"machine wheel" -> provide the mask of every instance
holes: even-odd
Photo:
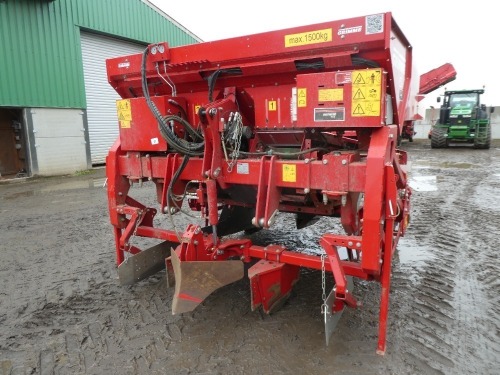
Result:
[[[491,124],[488,124],[487,126],[486,133],[485,131],[486,135],[487,136],[481,137],[479,133],[477,133],[475,138],[474,141],[474,148],[479,149],[488,149],[490,148],[491,138]]]
[[[446,136],[447,132],[447,128],[439,127],[434,127],[431,131],[430,137],[431,141],[431,148],[444,148],[448,147],[448,140]]]

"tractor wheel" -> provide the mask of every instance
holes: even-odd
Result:
[[[488,149],[490,148],[491,138],[491,124],[487,124],[486,136],[484,137],[478,137],[477,133],[476,136],[474,140],[474,148],[479,149]]]
[[[439,127],[434,127],[431,131],[430,137],[431,141],[431,148],[444,148],[448,147],[448,140],[446,136],[447,132],[447,128]]]

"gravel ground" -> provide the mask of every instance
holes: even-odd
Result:
[[[380,286],[375,283],[356,281],[354,293],[363,303],[363,308],[345,311],[327,348],[325,344],[321,311],[321,272],[304,270],[291,297],[281,310],[270,316],[251,311],[249,284],[246,278],[216,291],[191,313],[171,315],[172,289],[168,289],[164,271],[132,286],[119,286],[115,267],[112,228],[108,220],[104,170],[98,168],[88,175],[33,179],[0,185],[0,374],[377,374],[498,374],[500,367],[500,262],[498,251],[500,240],[500,143],[495,143],[490,150],[475,150],[465,146],[432,151],[427,140],[401,145],[409,152],[411,184],[413,191],[411,224],[406,236],[401,240],[394,261],[388,331],[388,348],[385,356],[376,355]],[[290,231],[291,217],[282,213],[273,230],[257,232],[252,239],[258,243],[272,241],[303,249],[316,250],[318,237],[338,224],[326,218],[300,231]],[[134,197],[149,203],[156,196],[151,185],[133,188]]]

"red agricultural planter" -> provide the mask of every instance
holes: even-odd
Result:
[[[173,48],[166,43],[151,44],[143,53],[106,60],[109,82],[122,98],[117,103],[120,135],[106,159],[110,219],[114,229],[118,273],[123,284],[138,281],[165,267],[175,276],[175,292],[172,308],[174,314],[191,311],[216,289],[244,277],[247,262],[251,289],[251,310],[262,308],[267,314],[279,307],[289,295],[303,268],[317,269],[334,279],[335,287],[331,291],[323,289],[322,311],[324,315],[327,341],[344,307],[356,307],[360,304],[352,290],[352,277],[381,283],[378,353],[385,353],[391,267],[391,261],[397,244],[408,225],[411,193],[405,169],[407,154],[396,147],[405,120],[413,119],[419,84],[412,65],[412,49],[390,13],[385,13]],[[316,255],[286,248],[279,243],[257,246],[247,237],[234,235],[240,232],[271,228],[279,212],[296,214],[298,228],[307,225],[315,216],[337,217],[344,231],[338,234],[326,233],[317,239],[323,254]],[[155,225],[155,214],[169,215],[172,220],[190,209],[203,217],[203,225],[191,224],[181,232]],[[130,185],[151,180],[156,187],[157,207],[149,207],[130,197]],[[133,236],[156,238],[159,243],[147,250],[131,245]]]

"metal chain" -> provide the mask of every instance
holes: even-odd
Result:
[[[325,259],[327,256],[325,253],[321,254],[321,262],[322,282],[322,297],[323,303],[321,306],[321,313],[323,314],[327,311],[326,298],[326,288],[325,263]]]
[[[243,126],[242,117],[240,113],[239,112],[235,112],[233,121],[236,121],[235,128],[236,139],[234,148],[231,154],[231,160],[232,161],[228,162],[228,166],[227,170],[229,173],[232,172],[233,168],[237,161],[238,155],[239,157],[239,152],[241,145],[241,141],[243,133]]]

